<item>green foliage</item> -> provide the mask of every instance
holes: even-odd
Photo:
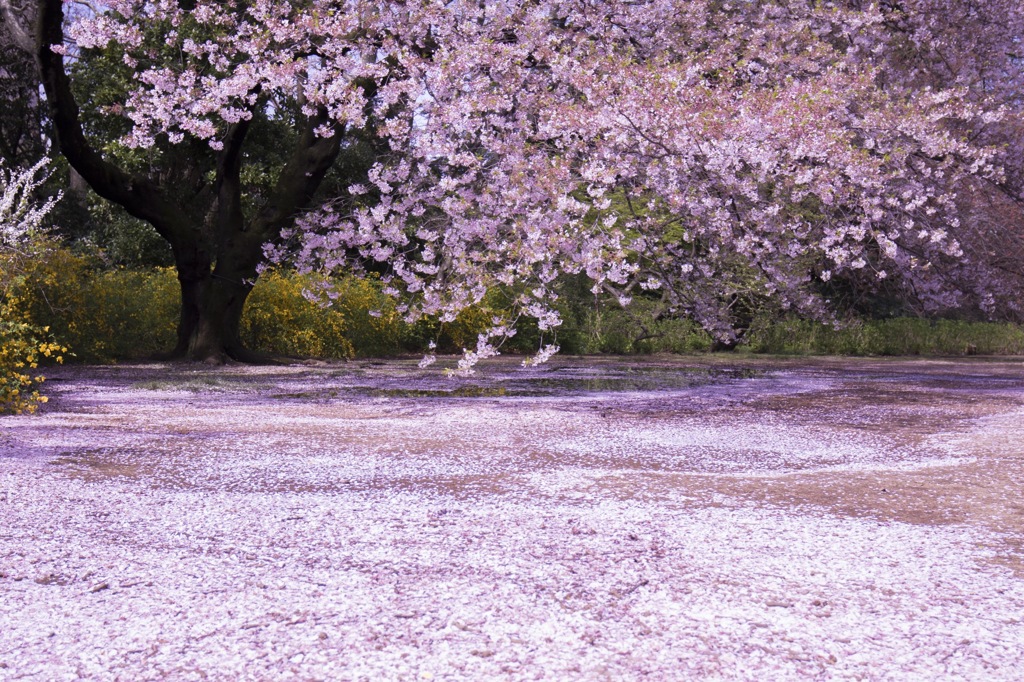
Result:
[[[834,355],[1012,355],[1024,353],[1024,329],[1016,325],[1005,323],[986,323],[951,320],[929,320],[917,318],[896,318],[884,320],[852,321],[838,328],[806,320],[790,319],[768,325],[763,325],[751,332],[748,349],[755,353]]]
[[[461,353],[465,349],[473,349],[477,344],[479,335],[490,329],[496,317],[506,317],[507,311],[500,305],[502,297],[492,294],[485,297],[480,304],[461,311],[453,322],[442,323],[435,318],[428,317],[407,328],[403,336],[403,352],[419,353],[426,349],[432,340],[436,345],[436,352],[447,354]],[[517,349],[513,346],[509,346],[513,350]]]
[[[85,227],[84,234],[80,235],[80,241],[101,248],[100,254],[104,262],[109,265],[132,268],[166,267],[173,265],[173,255],[169,245],[150,224],[129,215],[119,206],[92,196],[85,219],[78,222]]]
[[[340,312],[346,322],[345,334],[351,345],[353,354],[363,357],[388,356],[400,353],[406,348],[409,329],[396,310],[393,299],[382,293],[379,283],[374,280],[363,280],[349,277],[333,283],[332,289],[335,296],[330,309]]]
[[[623,309],[617,306],[591,312],[587,321],[589,333],[586,337],[588,344],[576,351],[569,345],[562,348],[570,352],[624,354],[642,354],[665,353],[686,354],[709,351],[712,343],[711,337],[696,323],[687,319],[665,318],[655,319],[652,303],[639,298]]]
[[[561,283],[558,309],[564,323],[553,332],[549,331],[542,337],[532,320],[523,321],[517,334],[508,346],[508,350],[523,353],[535,353],[543,343],[556,343],[564,354],[616,354],[691,353],[709,351],[712,341],[711,337],[693,321],[659,315],[660,301],[638,296],[625,308],[605,296],[595,296],[589,289],[590,285],[584,276],[567,279]]]
[[[54,247],[48,250],[44,258],[33,261],[26,269],[20,291],[22,301],[20,307],[26,318],[51,329],[55,335],[75,349],[77,359],[84,362],[105,362],[151,355],[173,346],[179,305],[178,282],[172,269],[162,268],[145,271],[121,269],[105,270],[97,257],[73,253],[70,249]]]
[[[6,278],[0,347],[7,369],[25,377],[32,363],[73,348],[78,361],[107,362],[153,355],[173,347],[179,307],[179,287],[172,268],[106,269],[102,259],[49,245]],[[241,327],[242,339],[250,348],[279,355],[333,358],[374,357],[422,353],[433,340],[442,354],[474,347],[477,336],[505,311],[511,294],[493,290],[481,304],[463,312],[454,322],[442,324],[433,318],[407,325],[377,280],[346,277],[332,283],[333,301],[326,309],[308,299],[304,292],[317,288],[315,279],[289,272],[272,271],[262,275],[248,300]],[[851,322],[839,328],[799,319],[772,320],[763,316],[750,331],[746,352],[784,354],[907,355],[1024,354],[1024,330],[1015,325],[907,318]],[[543,342],[559,344],[564,354],[632,354],[708,352],[713,340],[691,320],[658,317],[658,300],[637,297],[626,309],[595,296],[566,282],[560,306],[564,322],[556,334],[544,333]],[[542,339],[536,325],[526,321],[502,350],[507,353],[535,353]],[[18,395],[32,395],[31,386],[19,383]]]
[[[490,327],[492,318],[502,312],[496,305],[494,296],[489,297],[480,305],[461,312],[453,322],[441,323],[435,318],[428,318],[411,325],[404,321],[392,298],[383,293],[380,281],[372,277],[365,279],[346,277],[332,283],[334,298],[330,309],[341,311],[346,321],[346,336],[351,342],[355,355],[362,357],[377,357],[408,353],[422,353],[430,342],[435,342],[439,353],[457,353],[476,344],[478,335]]]
[[[655,319],[648,301],[636,300],[624,309],[614,304],[600,304],[588,309],[572,308],[561,310],[563,322],[554,335],[549,332],[543,340],[557,343],[562,353],[575,355],[598,354],[634,354],[706,352],[710,347],[712,338],[691,320],[666,318]],[[525,353],[535,352],[541,341],[540,335],[529,321],[514,339],[513,350]]]

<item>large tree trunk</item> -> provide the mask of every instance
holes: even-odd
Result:
[[[54,53],[50,46],[63,44],[64,0],[40,0],[33,50],[43,79],[55,143],[69,163],[100,196],[125,208],[132,215],[150,223],[172,247],[181,288],[181,313],[174,357],[218,363],[230,359],[252,362],[261,358],[243,348],[239,328],[245,301],[255,281],[264,243],[276,239],[309,204],[340,152],[343,129],[324,108],[300,122],[293,150],[261,207],[249,216],[243,211],[242,152],[252,118],[226,126],[221,150],[216,153],[216,179],[201,202],[199,189],[184,207],[183,199],[193,187],[187,177],[137,176],[114,164],[86,139],[79,110],[61,55]],[[373,81],[367,81],[367,103],[372,102]],[[356,163],[354,172],[361,176],[366,169]],[[334,133],[325,137],[322,132],[326,126]],[[0,0],[0,8],[7,14],[7,4]]]
[[[216,267],[211,267],[211,259],[199,249],[185,249],[184,253],[176,254],[176,264],[181,292],[181,305],[176,346],[171,354],[173,358],[186,359],[218,364],[231,359],[246,362],[258,361],[262,357],[245,348],[240,337],[240,325],[245,303],[256,279],[259,249],[251,244],[235,242],[230,249],[223,249],[217,258]]]
[[[193,290],[188,292],[189,296],[197,299],[187,312],[185,308],[186,283],[182,282],[183,312],[179,331],[179,343],[185,341],[184,358],[213,363],[219,363],[230,359],[251,362],[258,356],[244,347],[240,337],[240,323],[246,299],[252,288],[251,284],[226,280],[211,273],[204,283],[188,283],[189,290],[196,284],[199,296],[193,297]]]
[[[180,297],[181,301],[176,343],[174,348],[169,354],[170,358],[181,359],[188,356],[191,340],[198,327],[204,305],[205,291],[211,275],[211,259],[197,249],[175,249],[175,263],[180,289]]]

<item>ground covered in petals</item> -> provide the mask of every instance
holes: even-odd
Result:
[[[48,383],[52,401],[33,417],[3,417],[0,428],[0,679],[208,679],[453,680],[812,679],[1019,680],[1024,657],[1024,363],[1017,361],[942,361],[563,358],[528,371],[500,358],[471,379],[452,380],[404,361],[264,368],[169,365],[59,368]]]

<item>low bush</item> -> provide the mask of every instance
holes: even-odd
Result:
[[[46,326],[75,350],[76,359],[82,362],[105,363],[152,356],[173,347],[180,308],[179,287],[173,268],[131,269],[107,269],[98,256],[51,245],[43,256],[27,262],[17,286],[19,316],[39,327]],[[315,288],[315,279],[294,273],[271,271],[261,276],[247,301],[240,328],[243,342],[253,349],[278,355],[335,358],[387,356],[421,351],[434,339],[443,352],[457,352],[472,346],[491,318],[491,312],[483,307],[466,311],[454,322],[442,325],[432,319],[409,326],[396,311],[394,300],[382,293],[379,282],[371,279],[342,278],[332,285],[337,297],[325,308],[306,297],[306,291]]]
[[[587,332],[581,336],[586,342],[579,351],[586,353],[639,354],[668,353],[683,354],[707,352],[712,344],[711,336],[692,320],[676,318],[655,319],[651,312],[652,304],[644,300],[636,300],[625,308],[614,306],[592,311],[585,320]]]
[[[172,268],[159,268],[143,271],[123,269],[105,269],[94,256],[75,253],[65,248],[49,248],[44,257],[27,264],[20,290],[24,315],[38,325],[49,327],[55,335],[74,349],[77,361],[103,363],[129,358],[144,357],[173,346],[179,306],[178,282]]]
[[[60,364],[68,348],[57,343],[46,327],[41,328],[6,316],[7,310],[0,310],[0,413],[31,414],[43,403],[47,402],[47,397],[41,394],[38,387],[46,380],[39,370],[41,362],[47,359]]]
[[[855,320],[836,327],[806,320],[790,319],[760,326],[750,334],[748,349],[755,353],[837,355],[938,355],[942,356],[971,355],[1013,355],[1024,354],[1024,328],[1008,323],[971,322],[956,320],[930,320],[918,318],[894,318],[882,320]]]
[[[310,279],[303,276],[272,271],[261,276],[247,300],[240,331],[243,342],[250,348],[277,355],[331,358],[347,358],[355,355],[354,346],[346,334],[346,314],[336,306],[324,308],[308,299],[304,293],[311,285]]]

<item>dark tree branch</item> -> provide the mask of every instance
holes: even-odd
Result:
[[[227,236],[224,232],[233,233],[244,231],[245,225],[242,206],[242,186],[241,182],[242,148],[247,134],[250,128],[250,120],[243,120],[231,126],[228,131],[223,150],[218,159],[215,192],[217,198],[218,228],[220,232],[218,236],[221,242]]]
[[[337,124],[330,124],[326,115],[322,114],[306,122],[295,149],[280,174],[275,188],[253,222],[253,233],[262,240],[275,237],[302,211],[308,208],[312,199],[328,171],[338,157],[341,147],[342,133]],[[315,130],[322,125],[332,125],[333,134],[329,137],[319,137]]]
[[[3,20],[3,26],[10,36],[12,43],[20,49],[30,54],[34,53],[35,49],[35,42],[30,31],[26,30],[17,14],[15,9],[9,0],[0,0],[0,16]]]
[[[52,124],[54,140],[61,152],[72,166],[100,196],[122,206],[132,215],[148,222],[176,249],[192,237],[193,241],[202,237],[181,218],[181,213],[150,179],[132,176],[103,158],[88,142],[81,127],[79,108],[72,91],[70,81],[64,67],[63,57],[53,51],[52,46],[64,44],[63,28],[64,16],[62,0],[40,0],[35,43],[35,53],[41,74]],[[6,4],[10,0],[0,0]]]

